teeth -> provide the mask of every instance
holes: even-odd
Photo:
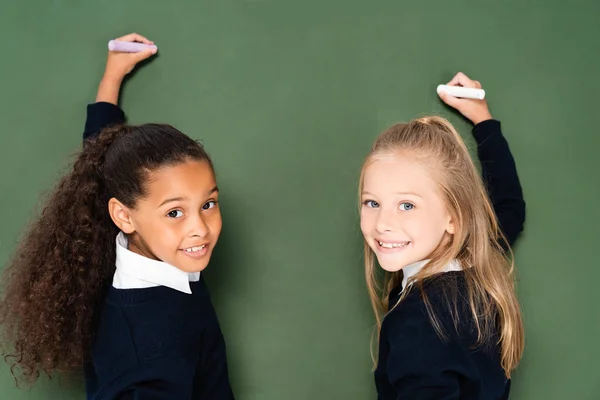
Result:
[[[197,246],[189,248],[184,249],[184,251],[191,253],[193,252],[197,252],[205,248],[206,245],[201,245],[203,246]]]
[[[378,242],[381,247],[392,249],[390,248],[399,248],[407,246],[410,242],[410,241],[405,242],[401,243],[386,243],[379,241]]]

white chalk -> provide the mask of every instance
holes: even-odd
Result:
[[[471,88],[462,87],[458,86],[438,85],[437,89],[437,93],[445,92],[452,96],[461,98],[478,99],[485,99],[485,92],[483,89]]]
[[[127,42],[123,41],[111,40],[108,44],[108,49],[111,51],[121,52],[134,53],[140,52],[152,49],[157,49],[157,45],[148,45],[143,43],[133,42]]]

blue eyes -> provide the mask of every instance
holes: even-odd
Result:
[[[375,208],[379,206],[379,204],[375,201],[371,200],[367,200],[362,203],[368,207],[373,208]]]
[[[413,204],[409,202],[403,202],[399,204],[399,209],[402,211],[409,211],[414,209],[415,208],[414,204]],[[373,200],[365,200],[367,201],[363,201],[363,205],[370,208],[379,208],[380,204],[377,202]]]
[[[167,217],[173,219],[177,219],[183,217],[184,215],[183,211],[177,209],[169,211],[166,215]],[[202,210],[205,211],[213,208],[217,206],[217,201],[212,200],[206,203],[202,206]]]
[[[404,202],[399,205],[400,210],[407,211],[413,210],[414,206],[412,203],[406,202]]]

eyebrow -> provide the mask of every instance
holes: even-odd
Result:
[[[181,197],[177,197],[173,198],[170,198],[163,201],[158,207],[159,208],[163,206],[168,203],[173,202],[182,201],[186,199],[187,198]]]
[[[423,197],[414,192],[396,192],[393,194],[402,195],[411,195],[421,198]],[[363,195],[373,195],[373,194],[367,191],[364,191],[360,194]]]
[[[187,198],[185,197],[173,197],[175,198],[170,198],[163,201],[158,207],[159,208],[170,202],[175,202],[187,200]],[[214,193],[219,191],[218,187],[216,185],[215,187],[211,189],[208,193],[208,195],[210,195]]]

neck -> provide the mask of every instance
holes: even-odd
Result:
[[[430,258],[413,263],[402,268],[403,274],[402,289],[406,288],[409,280],[420,273],[425,266],[431,262]],[[462,270],[461,264],[458,260],[454,259],[449,262],[445,264],[439,265],[435,270],[429,271],[428,276],[430,276],[439,273],[453,271],[458,271]]]
[[[152,253],[152,252],[138,233],[136,232],[127,235],[128,241],[128,250],[132,252],[147,258],[157,261],[162,261]]]

